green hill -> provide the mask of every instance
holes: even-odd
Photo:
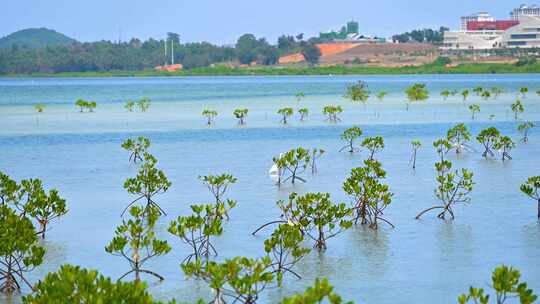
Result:
[[[9,48],[15,45],[20,47],[35,48],[40,48],[48,46],[64,45],[69,44],[77,41],[53,30],[48,29],[44,28],[32,28],[18,31],[11,34],[0,39],[0,48]]]

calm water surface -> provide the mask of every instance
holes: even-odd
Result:
[[[437,158],[431,144],[457,122],[465,122],[475,136],[484,127],[494,126],[517,141],[519,137],[510,107],[520,86],[527,86],[533,92],[540,88],[540,78],[536,75],[502,75],[446,76],[311,77],[100,78],[90,79],[0,79],[0,169],[17,179],[40,177],[48,187],[58,188],[69,204],[69,214],[53,224],[44,245],[48,250],[45,263],[29,275],[33,283],[66,262],[96,269],[115,279],[126,271],[128,264],[104,251],[121,219],[119,215],[131,198],[122,187],[124,180],[136,173],[136,167],[127,162],[128,155],[119,146],[128,136],[145,135],[152,140],[152,151],[173,185],[168,192],[156,199],[169,214],[159,222],[159,234],[174,247],[169,255],[155,259],[147,266],[166,277],[163,283],[150,282],[150,291],[158,298],[193,302],[198,298],[211,296],[204,283],[184,278],[178,262],[188,254],[188,248],[165,231],[169,221],[189,212],[189,204],[208,202],[212,198],[196,176],[210,174],[233,173],[239,182],[230,189],[229,197],[238,200],[238,206],[232,211],[223,236],[215,240],[220,259],[243,255],[254,257],[264,255],[263,243],[270,230],[255,237],[249,233],[258,226],[279,216],[275,202],[292,192],[330,192],[336,202],[349,202],[341,187],[351,168],[359,166],[366,157],[365,152],[353,156],[336,151],[342,146],[338,136],[348,126],[359,125],[367,136],[383,136],[387,147],[377,156],[388,173],[387,181],[395,195],[386,215],[395,225],[395,229],[384,226],[377,232],[355,227],[330,240],[325,253],[313,252],[296,266],[303,280],[287,277],[284,288],[265,290],[262,303],[273,303],[312,284],[316,277],[327,276],[343,296],[358,303],[455,303],[457,296],[473,285],[488,288],[492,269],[503,263],[520,269],[524,280],[539,294],[540,290],[540,225],[536,217],[536,204],[520,193],[519,186],[527,176],[540,174],[540,131],[533,129],[528,144],[519,144],[512,154],[514,161],[482,160],[480,144],[472,144],[478,151],[451,158],[455,166],[472,169],[476,183],[471,203],[456,209],[456,220],[445,222],[430,214],[418,222],[413,217],[421,210],[437,203],[432,190],[435,186],[433,165]],[[305,174],[307,184],[275,188],[267,173],[273,156],[297,146],[323,148],[328,152],[320,159],[318,175]],[[382,102],[373,99],[366,105],[352,104],[341,97],[347,84],[360,79],[367,81],[374,92],[385,89],[390,95]],[[443,101],[439,90],[501,86],[507,92],[495,100],[483,101],[474,95],[465,103],[457,96]],[[426,82],[433,96],[428,102],[413,105],[406,111],[402,89],[416,82]],[[294,118],[289,126],[279,126],[276,111],[282,106],[308,107],[312,114],[304,124]],[[523,100],[526,110],[520,119],[540,122],[540,98],[531,93]],[[154,101],[149,111],[129,113],[123,107],[123,101],[148,96]],[[342,123],[328,125],[320,112],[326,104],[343,105]],[[79,114],[73,105],[77,97],[98,101],[96,113]],[[417,170],[413,172],[408,166],[411,139],[421,139]],[[250,111],[247,127],[238,127],[230,113],[237,107],[248,107]],[[205,106],[219,111],[216,126],[207,128],[200,113]],[[467,106],[473,102],[481,105],[477,120],[472,121]],[[47,103],[45,113],[35,114],[32,106],[37,102]],[[303,90],[308,97],[298,103],[293,96]]]

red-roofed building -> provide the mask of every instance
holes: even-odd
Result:
[[[467,31],[504,31],[510,28],[519,24],[519,20],[498,20],[494,21],[471,21],[467,22]]]
[[[155,67],[155,70],[160,71],[169,71],[169,72],[181,70],[183,69],[183,65],[181,64],[175,64],[171,65],[159,66]]]

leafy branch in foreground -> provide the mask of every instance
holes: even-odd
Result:
[[[12,294],[14,292],[20,290],[23,283],[32,289],[32,286],[26,278],[26,274],[42,263],[45,252],[45,248],[38,246],[38,238],[34,227],[32,223],[27,217],[16,214],[14,210],[10,208],[4,203],[0,207],[0,293]]]
[[[143,156],[147,151],[151,144],[149,139],[141,136],[140,136],[135,139],[128,139],[122,143],[121,147],[130,153],[129,162],[134,161],[132,162],[136,163],[140,161],[143,161]]]
[[[493,157],[494,155],[493,149],[495,144],[499,139],[500,135],[500,133],[498,129],[494,127],[491,127],[484,129],[480,132],[476,138],[479,143],[481,143],[484,147],[484,151],[482,155],[485,159],[489,155]]]
[[[361,136],[363,132],[362,131],[359,127],[355,126],[347,129],[340,135],[341,140],[345,141],[347,144],[340,149],[339,152],[341,152],[347,148],[349,153],[353,153],[359,151],[359,148],[355,147],[354,145],[354,141]]]
[[[370,228],[377,229],[379,219],[393,227],[393,224],[383,217],[383,211],[390,205],[393,195],[389,190],[388,185],[382,184],[381,180],[386,178],[386,172],[383,170],[380,162],[371,160],[364,161],[365,166],[351,169],[351,174],[345,181],[343,185],[344,192],[349,195],[353,202],[354,220],[356,224],[367,225],[368,223]]]
[[[529,177],[525,183],[520,186],[520,190],[532,199],[537,201],[538,205],[538,211],[537,215],[540,220],[540,174],[539,176],[535,176]]]
[[[521,141],[525,143],[528,142],[528,134],[529,130],[535,127],[535,125],[534,123],[530,121],[527,121],[523,123],[518,125],[517,130],[523,134],[523,136],[521,139]]]
[[[156,168],[157,159],[149,153],[145,152],[143,157],[144,161],[140,167],[137,176],[132,178],[128,178],[124,183],[124,187],[128,193],[135,195],[138,197],[134,200],[123,210],[122,215],[125,213],[128,208],[140,200],[144,200],[145,206],[145,210],[148,211],[153,208],[158,209],[161,214],[166,214],[164,210],[154,201],[154,196],[166,192],[171,185],[164,172]]]
[[[322,280],[317,278],[313,286],[306,289],[306,291],[302,294],[298,294],[291,296],[293,297],[283,299],[282,304],[314,304],[327,303],[323,301],[326,299],[331,304],[353,304],[353,302],[344,302],[340,296],[333,292],[333,286],[330,285],[327,278],[323,278]]]
[[[494,269],[492,276],[492,282],[491,286],[495,292],[496,304],[504,304],[510,298],[518,298],[521,304],[531,304],[535,302],[538,297],[533,292],[533,290],[528,288],[527,283],[523,282],[520,282],[521,275],[519,271],[511,267],[502,265]],[[458,304],[465,304],[471,301],[476,304],[488,304],[490,297],[487,293],[486,295],[483,288],[477,288],[470,286],[468,294],[463,294],[458,297]]]
[[[63,303],[106,303],[129,304],[148,304],[155,303],[149,293],[147,292],[145,283],[141,282],[136,283],[132,282],[113,281],[109,278],[105,277],[94,270],[83,269],[77,266],[68,265],[64,265],[56,272],[52,272],[34,286],[34,293],[23,297],[23,303],[30,304]]]
[[[110,253],[116,256],[122,257],[128,261],[131,269],[120,277],[119,281],[130,274],[134,273],[135,277],[135,281],[140,281],[140,276],[142,272],[156,277],[160,280],[164,280],[163,276],[142,267],[147,261],[155,257],[167,254],[171,249],[167,241],[156,239],[154,228],[159,216],[158,210],[152,208],[147,209],[137,206],[130,207],[130,219],[122,223],[115,231],[115,236],[109,244],[105,248],[106,252]]]
[[[287,273],[291,273],[299,279],[301,279],[301,276],[291,269],[299,262],[304,256],[310,252],[310,249],[301,247],[301,245],[304,240],[304,236],[299,228],[292,224],[281,224],[272,234],[269,239],[264,241],[264,250],[272,261],[271,266],[278,282],[278,286],[282,286],[283,276]]]

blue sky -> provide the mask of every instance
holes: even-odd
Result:
[[[458,28],[460,15],[486,10],[499,19],[508,19],[511,9],[520,5],[524,0],[343,0],[322,1],[318,0],[274,0],[270,1],[258,0],[119,0],[3,0],[0,9],[0,37],[18,30],[31,27],[46,27],[56,30],[81,41],[117,40],[120,28],[124,40],[133,37],[144,39],[150,37],[161,38],[169,31],[180,33],[182,41],[207,41],[220,44],[234,43],[241,34],[249,32],[274,42],[281,33],[291,34],[304,33],[310,36],[329,29],[337,29],[347,21],[353,19],[359,21],[361,33],[388,37],[393,34],[417,28],[446,26]]]

